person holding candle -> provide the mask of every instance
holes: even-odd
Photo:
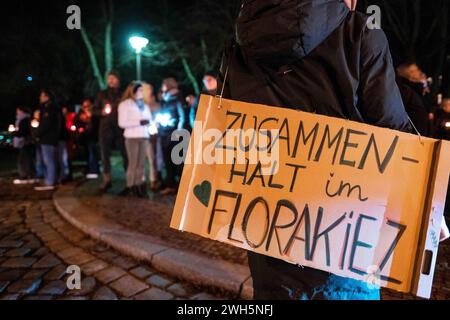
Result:
[[[118,108],[122,95],[122,91],[120,87],[120,79],[119,74],[115,71],[110,71],[107,78],[107,82],[108,88],[100,92],[97,97],[93,110],[93,117],[99,117],[99,141],[103,171],[103,184],[101,188],[101,192],[105,192],[112,187],[111,174],[111,154],[114,147],[116,147],[120,152],[122,156],[123,164],[125,170],[127,169],[128,163],[124,142],[123,131],[118,124]]]

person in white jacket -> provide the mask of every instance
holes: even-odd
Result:
[[[125,144],[129,162],[126,175],[127,190],[126,195],[141,197],[147,197],[147,190],[145,180],[145,173],[146,155],[150,136],[149,129],[152,119],[150,108],[144,101],[143,84],[139,82],[133,82],[128,87],[118,108],[118,121],[119,125],[124,131]]]

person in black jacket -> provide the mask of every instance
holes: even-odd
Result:
[[[45,191],[54,190],[56,185],[58,176],[57,173],[57,149],[61,128],[63,123],[60,111],[55,104],[55,99],[53,94],[48,90],[42,90],[40,94],[40,120],[36,135],[39,142],[45,168],[45,181],[44,185],[35,187],[35,190],[40,191]]]
[[[128,163],[124,142],[123,131],[118,125],[118,106],[121,100],[123,92],[120,87],[120,79],[118,73],[112,70],[108,75],[107,80],[108,84],[108,88],[100,92],[97,97],[93,110],[93,114],[94,118],[99,118],[99,143],[101,152],[101,156],[103,168],[103,184],[101,188],[102,193],[106,191],[112,187],[111,176],[111,154],[114,147],[118,148],[121,154],[124,168],[126,170]]]
[[[165,188],[160,193],[160,195],[172,195],[176,194],[177,185],[176,180],[176,176],[181,173],[179,166],[174,163],[171,156],[172,150],[177,144],[178,142],[172,139],[177,130],[182,130],[185,122],[185,114],[181,94],[179,90],[177,81],[173,78],[168,78],[163,81],[161,89],[162,91],[162,99],[161,110],[154,116],[158,126],[158,133],[161,144],[164,163],[166,170],[166,177],[164,183]]]
[[[421,76],[423,74],[418,67],[416,63],[412,62],[404,62],[397,67],[397,81],[402,97],[405,108],[412,122],[420,134],[424,136],[431,136],[430,120],[433,120],[434,112],[426,101],[424,96],[429,89],[427,89],[427,83],[425,75]]]
[[[387,40],[383,30],[367,28],[367,16],[350,10],[345,3],[356,1],[322,0],[244,0],[236,25],[236,39],[225,50],[218,89],[225,88],[223,97],[246,102],[286,107],[313,113],[352,120],[382,127],[406,131],[412,130],[395,79],[395,74]],[[253,282],[255,299],[380,299],[379,289],[368,287],[366,283],[334,275],[319,270],[298,266],[266,256],[249,252],[248,257]]]
[[[45,176],[45,166],[43,160],[41,147],[39,142],[39,138],[37,136],[39,129],[40,111],[39,107],[38,109],[34,110],[33,115],[31,122],[31,132],[32,142],[34,146],[34,150],[35,156],[34,160],[35,164],[36,179],[43,179]]]
[[[424,136],[429,136],[429,130],[428,125],[429,115],[423,99],[416,91],[412,89],[408,82],[405,78],[399,76],[397,79],[397,84],[400,90],[403,102],[405,109],[409,116],[412,122],[419,133]]]
[[[450,98],[443,98],[441,108],[438,109],[436,113],[435,128],[436,126],[434,136],[436,139],[440,139],[450,141]]]
[[[434,138],[444,140],[450,141],[450,98],[444,98],[442,101],[441,107],[436,111]],[[450,220],[450,180],[449,178],[448,189],[446,199],[446,204],[444,210],[444,215]]]
[[[87,98],[82,101],[81,108],[75,117],[74,122],[77,132],[77,139],[80,144],[85,148],[87,159],[87,166],[86,179],[97,179],[99,174],[98,151],[98,126],[96,120],[92,115],[92,103],[91,99]]]
[[[68,119],[71,114],[68,107],[64,106],[60,109],[60,116],[62,120],[62,124],[60,130],[57,152],[58,158],[58,183],[62,184],[68,182],[72,181],[72,173],[70,160],[69,153],[69,145],[72,146],[71,136],[69,131],[70,125]]]
[[[17,162],[18,166],[19,179],[16,179],[12,182],[15,184],[25,184],[34,183],[34,174],[33,147],[32,142],[31,131],[30,110],[22,107],[18,107],[16,111],[16,125],[17,131],[14,133],[13,142],[14,147],[19,150]]]
[[[218,76],[216,71],[210,71],[205,73],[202,80],[204,87],[204,91],[201,93],[208,95],[215,96],[217,93],[217,80]],[[194,127],[195,120],[199,102],[200,97],[197,97],[190,109],[189,118],[191,128],[193,129]]]

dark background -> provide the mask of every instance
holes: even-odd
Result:
[[[193,0],[189,1],[163,0],[143,0],[53,1],[47,0],[33,1],[17,0],[0,2],[1,21],[0,62],[0,130],[4,130],[14,119],[15,107],[20,104],[34,109],[37,105],[37,97],[40,88],[49,87],[56,92],[60,102],[72,106],[86,96],[94,96],[99,88],[86,47],[79,30],[68,30],[66,26],[67,15],[66,10],[71,3],[80,6],[82,26],[90,38],[102,75],[105,71],[105,26],[109,20],[112,24],[111,42],[114,68],[120,71],[123,85],[135,78],[135,55],[128,41],[129,37],[136,34],[146,36],[151,43],[143,59],[143,79],[151,83],[158,89],[162,79],[168,76],[175,76],[180,82],[185,94],[195,93],[192,77],[197,79],[197,85],[201,90],[201,75],[209,69],[218,69],[223,45],[232,37],[234,20],[238,12],[241,0]],[[369,4],[378,4],[382,10],[382,26],[388,37],[395,63],[407,60],[416,60],[427,75],[433,78],[433,94],[443,91],[445,96],[450,96],[450,56],[448,48],[450,33],[449,17],[450,0],[407,0],[369,1],[359,0],[358,11],[364,11]],[[28,81],[27,76],[33,76],[33,81]]]

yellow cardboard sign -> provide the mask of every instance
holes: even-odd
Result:
[[[195,126],[187,154],[179,191],[171,223],[171,227],[289,262],[368,282],[377,285],[426,297],[430,296],[450,167],[450,152],[449,143],[351,121],[313,114],[290,109],[253,104],[202,96],[200,102]]]

